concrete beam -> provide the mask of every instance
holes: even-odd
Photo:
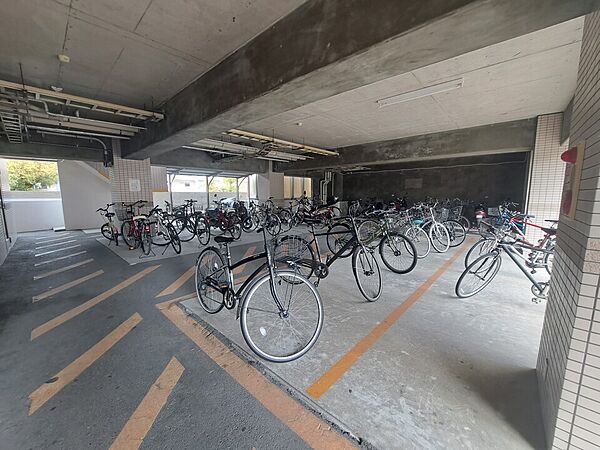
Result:
[[[170,152],[151,157],[150,162],[156,165],[176,167],[197,168],[231,171],[250,173],[263,173],[268,171],[269,166],[267,160],[251,159],[232,159],[214,160],[205,152],[198,150],[179,148]]]
[[[279,163],[274,165],[273,170],[289,173],[329,168],[334,169],[362,165],[370,167],[378,165],[416,161],[474,156],[529,151],[533,148],[535,142],[536,118],[430,134],[351,146],[340,149],[338,157],[316,157],[312,159],[284,165]]]
[[[103,150],[99,149],[94,149],[83,147],[78,147],[65,145],[51,144],[25,143],[19,144],[13,144],[0,140],[0,156],[4,157],[27,158],[54,159],[59,159],[85,161],[92,161],[103,162]]]
[[[600,0],[380,0],[375,4],[369,0],[310,0],[228,57],[175,96],[164,105],[166,118],[162,122],[149,124],[148,129],[127,143],[123,153],[125,157],[142,158],[159,155],[200,139],[350,90],[578,17],[600,8]]]

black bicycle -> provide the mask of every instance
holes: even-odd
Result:
[[[263,234],[264,251],[244,258],[232,265],[229,245],[235,238],[227,236],[218,236],[213,239],[224,247],[224,255],[219,248],[211,246],[204,249],[196,260],[195,283],[198,299],[203,309],[210,314],[218,313],[222,308],[232,309],[238,304],[237,316],[240,320],[242,334],[249,347],[260,357],[273,362],[289,362],[301,357],[316,343],[323,325],[323,308],[321,299],[314,285],[296,270],[279,268],[273,256],[264,227],[257,231]],[[256,260],[265,260],[243,283],[239,288],[235,288],[234,270],[243,265]]]
[[[301,272],[304,277],[309,278],[314,274],[317,278],[315,285],[318,285],[320,279],[327,277],[329,273],[329,267],[339,258],[345,258],[352,255],[352,268],[355,279],[361,294],[369,301],[373,302],[380,298],[382,290],[382,280],[379,265],[374,255],[374,250],[363,244],[358,238],[356,221],[353,217],[345,218],[329,227],[326,232],[315,232],[314,225],[320,225],[320,221],[305,218],[305,222],[310,225],[311,239],[307,240],[297,235],[288,235],[281,238],[278,242],[276,248],[276,259],[280,262],[284,262],[290,267]],[[332,254],[323,263],[318,238],[322,236],[326,236],[327,245]]]

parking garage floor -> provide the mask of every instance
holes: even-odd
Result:
[[[195,253],[131,265],[95,239],[99,236],[80,232],[55,233],[46,232],[21,235],[0,271],[0,362],[0,442],[7,448],[160,448],[347,448],[354,446],[385,448],[545,448],[534,369],[545,305],[532,303],[528,284],[509,262],[504,264],[499,277],[480,295],[461,301],[453,295],[454,284],[461,271],[465,246],[443,255],[433,254],[420,262],[411,274],[400,276],[383,269],[384,291],[379,302],[366,303],[357,290],[347,259],[335,263],[319,287],[325,308],[325,326],[316,347],[298,361],[278,365],[256,361],[245,346],[234,313],[225,310],[211,317],[203,312],[193,298],[192,270]],[[245,241],[232,248],[234,259],[253,252],[259,243]],[[237,275],[241,278],[253,268],[247,267]]]

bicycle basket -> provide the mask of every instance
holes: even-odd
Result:
[[[448,220],[450,211],[448,208],[442,208],[440,209],[435,211],[436,220],[443,222]]]
[[[122,205],[114,205],[114,211],[118,220],[122,222],[126,221],[130,218],[130,214],[128,212],[126,207]]]

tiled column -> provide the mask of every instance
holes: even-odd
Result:
[[[600,254],[600,11],[586,16],[570,135],[571,146],[585,142],[585,155],[574,220],[561,214],[558,235],[558,242],[537,367],[548,446],[554,449],[600,449]]]
[[[149,202],[147,206],[152,207],[153,197],[151,167],[149,159],[141,160],[122,159],[120,156],[120,142],[113,139],[113,151],[114,165],[110,170],[110,176],[112,199],[113,203],[132,203],[138,200],[145,200]],[[150,208],[145,208],[146,211]]]
[[[565,168],[565,164],[560,158],[561,153],[568,148],[568,142],[561,146],[560,141],[563,113],[539,116],[537,120],[536,140],[532,157],[528,197],[528,203],[526,209],[528,213],[536,216],[535,222],[543,226],[550,226],[550,223],[544,222],[545,219],[558,219]],[[543,234],[540,230],[534,227],[528,227],[527,232],[528,239],[535,243]]]

